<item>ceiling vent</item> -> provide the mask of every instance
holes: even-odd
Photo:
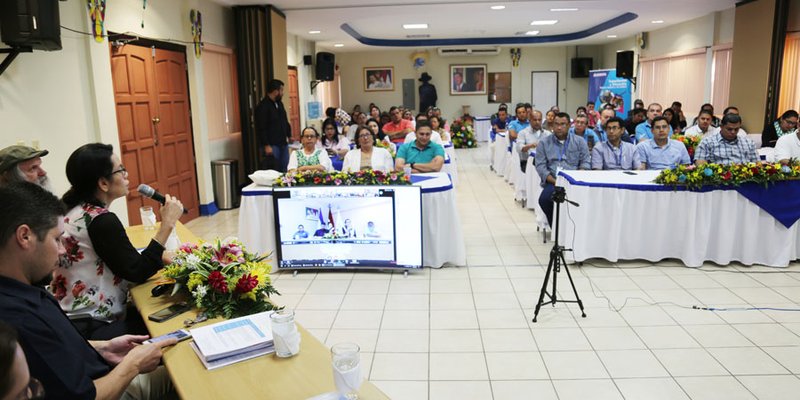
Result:
[[[500,48],[493,46],[467,46],[465,47],[443,47],[437,49],[438,54],[443,57],[466,56],[492,56],[500,54]]]

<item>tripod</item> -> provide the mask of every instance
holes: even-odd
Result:
[[[567,249],[559,244],[559,230],[560,220],[559,216],[561,203],[566,201],[575,206],[580,207],[578,203],[566,199],[566,194],[564,188],[556,186],[552,198],[555,204],[555,220],[556,222],[554,231],[555,235],[554,244],[550,252],[550,256],[548,266],[537,304],[532,322],[537,322],[537,317],[542,305],[551,304],[555,307],[557,302],[572,303],[577,303],[582,313],[582,318],[586,317],[583,305],[575,287],[574,282],[569,271],[564,255],[564,251],[572,251],[572,249]],[[557,278],[562,266],[567,275],[574,294],[575,294],[575,300],[560,300],[557,296]],[[547,292],[547,288],[550,277],[552,271],[552,294]],[[550,300],[546,302],[543,301],[546,294]]]

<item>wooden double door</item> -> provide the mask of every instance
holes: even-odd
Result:
[[[173,51],[160,48],[127,44],[122,46],[111,45],[111,64],[120,146],[118,150],[122,163],[129,172],[130,190],[127,200],[129,224],[133,225],[141,223],[139,208],[144,205],[158,206],[153,200],[143,198],[137,190],[140,183],[148,184],[160,192],[176,196],[189,212],[180,219],[184,223],[199,216],[199,204],[187,77],[185,51]]]

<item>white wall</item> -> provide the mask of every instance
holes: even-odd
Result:
[[[288,66],[297,66],[298,76],[300,110],[300,122],[301,128],[309,125],[311,121],[307,121],[307,102],[312,101],[317,101],[317,91],[315,90],[313,97],[310,89],[310,82],[314,75],[313,65],[307,66],[303,65],[303,55],[310,55],[315,58],[315,43],[301,38],[292,34],[287,34],[287,54]]]
[[[418,79],[422,72],[428,72],[432,77],[431,83],[436,86],[438,97],[437,106],[442,110],[444,117],[451,119],[462,114],[462,105],[469,105],[473,116],[490,115],[497,111],[498,103],[489,103],[486,95],[464,95],[450,96],[449,91],[449,65],[454,64],[487,64],[487,72],[512,72],[512,101],[508,103],[512,106],[518,102],[531,102],[531,71],[559,71],[559,94],[558,107],[572,113],[578,105],[585,105],[588,92],[588,78],[570,79],[570,59],[575,56],[575,46],[541,46],[539,47],[523,47],[519,67],[512,67],[509,47],[503,47],[499,55],[476,57],[439,57],[434,48],[430,49],[426,66],[418,70],[414,69],[410,57],[416,49],[336,53],[336,61],[340,68],[342,93],[342,108],[350,111],[355,104],[360,104],[363,111],[370,102],[376,103],[385,112],[390,106],[402,104],[402,80],[412,78],[416,81],[415,88],[419,87]],[[364,92],[363,87],[363,67],[394,66],[394,90],[387,92]],[[581,46],[578,53],[582,57],[595,57],[594,64],[599,66],[602,49],[598,46]],[[417,107],[420,101],[417,95],[416,102]]]
[[[67,159],[73,150],[85,143],[99,141],[111,144],[119,151],[108,41],[97,43],[91,37],[62,30],[62,50],[55,52],[37,52],[21,55],[0,78],[0,148],[23,140],[30,144],[33,140],[50,151],[43,164],[52,180],[55,193],[60,195],[69,187],[64,168]],[[105,20],[106,30],[118,33],[127,32],[158,39],[174,39],[191,42],[189,10],[195,8],[203,13],[203,41],[233,48],[235,41],[232,23],[232,11],[208,1],[184,0],[149,2],[144,15],[145,28],[141,28],[142,4],[141,0],[117,0],[108,3]],[[202,65],[193,55],[191,46],[187,45],[188,73],[200,203],[207,204],[214,200],[211,186],[208,132],[204,116]],[[84,1],[59,2],[61,25],[88,33],[91,28]],[[127,222],[127,212],[124,201],[116,201],[111,208],[123,221]]]

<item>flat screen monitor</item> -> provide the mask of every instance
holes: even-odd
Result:
[[[417,268],[422,268],[422,230],[421,189],[417,186],[317,186],[313,187],[273,188],[276,236],[278,245],[276,251],[278,268],[282,269]]]

